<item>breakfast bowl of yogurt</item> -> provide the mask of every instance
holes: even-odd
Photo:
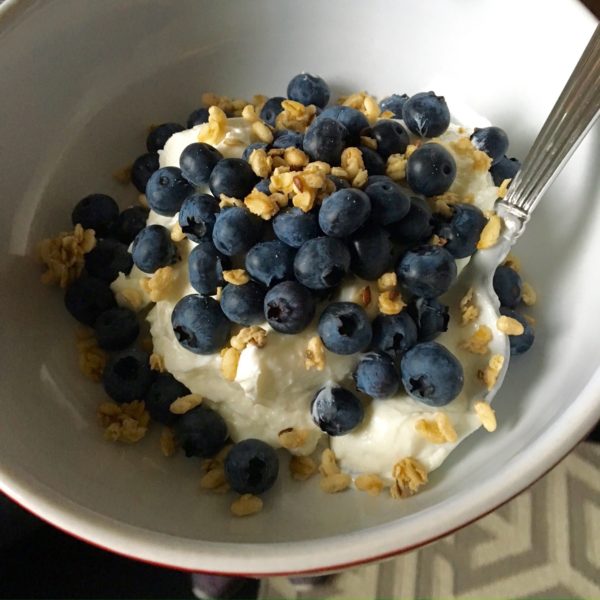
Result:
[[[491,305],[474,288],[460,288],[460,274],[474,256],[495,246],[503,225],[493,206],[505,195],[527,149],[593,27],[593,19],[577,5],[565,1],[550,28],[567,18],[573,25],[573,55],[555,51],[549,29],[535,41],[554,61],[551,75],[513,46],[484,57],[457,35],[441,46],[442,31],[457,18],[440,2],[426,34],[406,31],[400,41],[392,22],[381,21],[392,4],[297,7],[287,3],[181,3],[168,9],[159,2],[89,5],[19,2],[3,6],[0,69],[7,84],[9,118],[1,125],[8,152],[2,178],[8,198],[4,240],[3,419],[0,423],[0,489],[30,510],[68,532],[116,552],[178,568],[254,575],[332,570],[405,551],[461,527],[514,496],[559,461],[599,418],[596,327],[593,230],[599,219],[594,130],[546,197],[527,234],[496,272]],[[461,26],[508,28],[508,17],[491,4],[487,13],[461,12]],[[493,66],[515,61],[521,64],[500,87]],[[25,67],[24,39],[41,59]],[[366,24],[382,33],[375,41],[360,35]],[[275,32],[281,22],[294,23],[284,39]],[[333,35],[326,24],[334,17],[345,26]],[[415,56],[401,70],[392,56]],[[423,9],[410,7],[412,18],[424,23]],[[329,52],[332,34],[344,52]],[[535,81],[536,96],[522,93]]]

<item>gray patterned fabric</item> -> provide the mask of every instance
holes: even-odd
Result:
[[[299,590],[284,579],[270,579],[263,582],[259,599],[287,598],[375,599],[454,598],[541,598],[552,599],[567,598],[600,599],[600,445],[583,443],[550,473],[511,502],[475,523],[429,546],[378,565],[371,565],[342,573],[323,586]]]

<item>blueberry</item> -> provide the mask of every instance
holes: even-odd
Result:
[[[393,117],[399,119],[403,119],[403,107],[406,102],[409,98],[407,94],[393,94],[383,99],[379,102],[379,106],[382,112],[386,111],[390,111],[393,113]]]
[[[361,152],[365,168],[368,172],[370,176],[374,176],[385,175],[386,170],[386,166],[385,162],[377,152],[365,146],[359,145],[358,147]]]
[[[406,167],[406,175],[407,183],[414,192],[428,196],[440,195],[447,191],[453,183],[456,176],[456,164],[451,154],[442,146],[436,143],[427,143],[418,148],[408,159]]]
[[[86,325],[93,326],[100,315],[107,310],[117,306],[112,292],[108,284],[101,280],[91,277],[81,277],[70,284],[66,291],[64,299],[66,309],[72,316],[80,322]]]
[[[464,378],[462,365],[454,355],[443,346],[435,342],[419,343],[405,353],[400,364],[401,378],[406,391],[411,397],[427,405],[438,407],[446,405],[454,399],[462,390]]]
[[[376,122],[371,128],[368,134],[377,141],[377,152],[383,159],[387,159],[392,154],[404,154],[409,143],[409,135],[401,124],[396,121],[383,119]]]
[[[141,230],[133,241],[132,250],[132,256],[134,264],[142,271],[149,273],[153,273],[158,269],[176,263],[179,259],[177,248],[171,239],[169,230],[161,225],[150,225]]]
[[[348,135],[348,130],[339,122],[332,119],[320,117],[313,122],[307,130],[303,142],[303,150],[309,155],[312,160],[326,162],[333,166],[339,165]]]
[[[116,224],[112,233],[117,240],[127,245],[129,245],[140,231],[145,227],[149,212],[144,206],[133,206],[122,211],[117,220]]]
[[[490,168],[490,172],[495,186],[500,186],[505,179],[513,179],[521,167],[521,164],[519,160],[515,158],[507,158],[506,155]]]
[[[223,288],[220,302],[221,308],[227,318],[234,323],[246,326],[256,325],[264,321],[264,301],[266,290],[263,286],[255,282],[251,281],[242,285],[236,285],[228,284]]]
[[[223,418],[215,411],[203,405],[199,405],[179,417],[175,424],[175,439],[182,447],[187,457],[196,457],[207,458],[213,456],[223,448],[228,438],[227,426]]]
[[[184,130],[183,126],[177,123],[163,123],[152,130],[148,135],[146,141],[146,145],[148,152],[156,152],[161,149],[163,149],[167,141],[173,134]]]
[[[145,406],[153,420],[166,425],[172,425],[177,419],[177,415],[170,411],[170,407],[173,402],[179,398],[190,394],[191,392],[185,385],[181,383],[170,373],[158,373],[144,396]]]
[[[372,224],[364,227],[354,234],[349,241],[349,245],[351,257],[351,263],[350,267],[351,271],[359,277],[368,280],[373,280],[377,279],[389,269],[392,252],[392,246],[389,233],[381,227]]]
[[[500,313],[503,315],[514,319],[521,323],[524,328],[524,332],[519,335],[509,335],[510,351],[512,356],[520,355],[528,351],[534,342],[535,336],[534,331],[530,323],[521,315],[515,311],[501,306]]]
[[[87,273],[92,276],[110,283],[116,279],[120,273],[129,274],[133,265],[132,255],[129,253],[126,245],[115,240],[106,238],[98,241],[96,245],[89,253],[85,254],[85,265]]]
[[[230,323],[223,313],[218,302],[209,297],[192,294],[180,299],[174,307],[171,318],[172,325],[177,341],[186,349],[196,354],[213,354],[225,346],[230,334]]]
[[[319,224],[323,232],[328,236],[340,238],[349,236],[365,224],[371,212],[371,204],[368,196],[359,189],[350,188],[337,191],[324,199],[319,214]]]
[[[330,91],[326,82],[321,77],[305,73],[295,75],[289,83],[287,89],[287,95],[289,99],[299,102],[307,106],[312,104],[319,107],[324,108],[329,101],[330,95]]]
[[[221,153],[217,149],[210,145],[205,143],[193,143],[184,148],[180,156],[179,163],[182,175],[188,181],[195,186],[207,185],[213,170],[217,163],[223,158]]]
[[[425,245],[406,252],[397,265],[396,271],[400,283],[413,295],[431,298],[439,296],[447,291],[456,278],[457,274],[457,267],[453,256],[442,247]]]
[[[105,392],[117,403],[126,403],[142,399],[153,381],[155,375],[149,364],[149,354],[135,348],[131,348],[110,356],[103,373],[102,381]]]
[[[154,172],[148,181],[146,189],[146,196],[150,208],[160,215],[167,216],[174,216],[180,209],[182,204],[186,197],[194,193],[194,188],[184,177],[180,169],[176,167],[164,167]]]
[[[264,301],[264,316],[273,329],[283,334],[294,334],[303,331],[311,322],[315,312],[315,300],[309,290],[295,281],[286,281],[276,285],[267,292]]]
[[[72,212],[72,221],[73,225],[79,224],[85,229],[92,229],[96,232],[96,236],[100,238],[109,234],[113,228],[119,215],[119,209],[117,204],[113,198],[107,195],[101,194],[92,194],[83,198],[77,203]]]
[[[299,149],[303,149],[304,134],[292,131],[285,131],[277,135],[274,140],[272,144],[273,148],[285,149],[290,147],[294,147]]]
[[[232,256],[238,254],[248,251],[261,237],[263,228],[263,223],[260,218],[252,214],[246,209],[242,207],[230,207],[218,214],[213,230],[212,236],[214,244],[219,251],[228,256]]]
[[[389,355],[394,359],[398,359],[410,348],[417,342],[417,329],[415,323],[405,310],[395,315],[379,315],[372,321],[372,330],[373,334],[372,338],[371,349],[380,351]]]
[[[147,153],[138,157],[133,164],[131,174],[131,181],[140,193],[145,194],[147,183],[152,174],[159,169],[159,159],[157,153]]]
[[[282,281],[294,279],[294,268],[293,268],[296,251],[278,239],[257,244],[250,249],[247,254],[245,260],[245,266],[246,270],[252,278],[270,287]]]
[[[202,107],[191,112],[187,120],[187,125],[188,129],[200,124],[207,123],[209,119],[209,115],[208,108]]]
[[[361,358],[353,374],[354,381],[358,390],[374,398],[388,398],[396,394],[400,386],[400,377],[395,365],[394,361],[388,354],[381,352],[369,352]]]
[[[190,283],[197,292],[203,295],[212,295],[217,293],[217,287],[225,285],[223,277],[223,270],[229,268],[229,262],[227,258],[218,252],[214,245],[208,240],[197,245],[190,253],[188,259],[188,270]]]
[[[260,181],[256,184],[254,189],[258,191],[267,195],[271,195],[270,186],[270,178],[265,178]]]
[[[214,226],[217,216],[220,210],[218,201],[212,196],[208,194],[192,194],[185,199],[181,207],[178,218],[179,224],[184,234],[192,241],[198,243],[205,240],[211,240]]]
[[[410,245],[424,240],[430,237],[433,230],[431,223],[432,219],[432,215],[431,210],[425,200],[415,196],[410,196],[410,210],[401,220],[390,225],[388,229],[393,239],[404,244]]]
[[[478,207],[468,204],[455,204],[453,207],[454,213],[449,223],[442,225],[438,230],[438,235],[448,242],[443,246],[447,250],[456,258],[465,258],[472,255],[476,251],[478,242],[482,231],[487,222],[483,213]]]
[[[310,239],[316,238],[320,233],[320,229],[318,223],[318,215],[314,212],[305,212],[298,208],[294,207],[288,207],[278,213],[273,220],[273,229],[276,236],[284,243],[294,248],[299,248],[303,244]]]
[[[503,129],[493,126],[483,128],[476,128],[470,138],[474,146],[478,149],[486,153],[492,160],[492,165],[497,164],[503,157],[508,148],[509,142],[507,134]]]
[[[445,132],[450,123],[450,115],[448,107],[444,98],[440,96],[436,96],[434,92],[422,92],[414,95],[405,101],[402,112],[404,121],[411,132],[419,136],[431,138],[438,136]]]
[[[248,145],[244,150],[242,156],[242,160],[248,161],[251,155],[254,150],[266,150],[270,147],[267,143],[261,142],[257,142]]]
[[[316,290],[323,290],[336,287],[342,280],[350,268],[350,254],[348,249],[342,241],[334,238],[324,237],[317,237],[304,243],[297,253],[294,263],[294,269],[297,280],[307,287]]]
[[[441,333],[447,331],[449,320],[449,307],[434,298],[418,298],[408,306],[407,310],[416,323],[418,332],[418,341],[423,342],[432,341]]]
[[[129,309],[122,307],[116,307],[108,310],[99,315],[94,324],[95,334],[99,345],[102,349],[111,351],[124,349],[135,341],[139,335],[140,329],[136,314]]]
[[[358,304],[351,302],[335,302],[328,305],[320,316],[318,327],[318,332],[326,348],[332,352],[343,355],[351,354],[365,350],[370,344],[372,336],[371,326],[365,310]]]
[[[211,191],[215,198],[220,198],[221,194],[231,197],[241,199],[245,198],[259,181],[259,179],[254,173],[248,162],[242,159],[234,158],[226,158],[218,162],[211,174],[209,183]]]
[[[371,201],[371,221],[383,225],[388,225],[395,223],[403,218],[408,214],[411,205],[410,198],[402,188],[387,176],[381,175],[368,178],[364,191]]]
[[[234,445],[226,457],[224,466],[226,479],[233,490],[240,494],[260,494],[271,488],[277,479],[279,471],[279,460],[275,449],[261,440],[250,438],[242,441]]]
[[[337,176],[329,175],[328,178],[334,183],[336,191],[342,189],[347,189],[351,187],[350,183],[347,180]]]
[[[311,404],[311,413],[313,420],[321,430],[331,436],[337,436],[346,434],[359,425],[364,417],[364,410],[362,404],[358,398],[348,390],[340,386],[328,385],[317,392]]]
[[[512,308],[516,307],[521,300],[522,296],[522,281],[520,275],[513,269],[507,266],[501,265],[495,271],[493,279],[493,284],[494,290],[500,302],[501,306]]]
[[[282,112],[283,108],[281,103],[287,99],[283,97],[272,97],[266,101],[261,110],[259,115],[261,120],[265,122],[272,127],[275,126],[277,116]]]
[[[362,131],[369,127],[369,123],[365,115],[356,109],[345,106],[331,106],[324,109],[317,120],[332,119],[342,124],[348,130],[348,137],[347,142],[354,144],[359,142],[360,136]]]

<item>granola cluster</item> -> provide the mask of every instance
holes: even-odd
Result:
[[[227,445],[213,458],[204,460],[202,466],[204,473],[200,480],[200,487],[205,490],[209,490],[212,492],[222,494],[230,490],[230,486],[226,479],[224,465],[226,458],[231,449],[231,445]]]
[[[470,337],[460,342],[459,347],[462,349],[474,354],[484,355],[489,352],[489,345],[493,338],[492,330],[486,325],[479,325]]]
[[[166,298],[169,296],[172,286],[177,277],[177,271],[171,266],[166,266],[156,270],[154,274],[150,277],[145,278],[141,280],[140,285],[142,289],[148,296],[152,302],[157,302]]]
[[[485,385],[488,390],[490,390],[496,385],[497,379],[504,365],[504,356],[495,353],[489,360],[485,368],[478,372],[478,376]]]
[[[97,383],[101,381],[107,359],[107,353],[99,347],[96,337],[93,330],[86,328],[79,328],[76,332],[76,345],[79,355],[78,363],[81,372],[90,380]]]
[[[113,402],[104,402],[99,405],[97,413],[99,421],[104,430],[104,436],[107,440],[115,442],[120,442],[132,444],[140,441],[147,433],[150,421],[149,413],[147,412],[143,401],[134,401],[129,403],[125,403],[120,405]]]
[[[415,430],[426,439],[432,443],[436,444],[453,443],[457,441],[457,433],[450,419],[446,413],[438,412],[433,415],[433,419],[424,418],[420,419],[415,422]]]
[[[375,97],[370,95],[365,91],[361,91],[339,99],[339,103],[357,110],[364,114],[367,119],[371,124],[376,122],[378,118],[383,114]],[[389,119],[389,113],[385,115]]]
[[[209,109],[209,121],[201,126],[198,135],[198,141],[215,146],[224,140],[228,128],[227,123],[227,117],[224,111],[217,106],[211,106]]]
[[[394,482],[390,488],[390,493],[392,497],[398,499],[407,497],[416,493],[428,480],[428,475],[424,466],[416,459],[412,457],[406,457],[397,462],[394,466],[392,473]]]
[[[62,289],[66,287],[80,276],[84,267],[84,255],[91,251],[96,245],[95,231],[91,229],[85,229],[78,223],[72,232],[61,233],[56,237],[43,240],[39,246],[39,258],[47,269],[42,276],[42,282],[49,285],[59,285]]]
[[[345,473],[342,473],[337,463],[335,455],[331,449],[327,449],[322,452],[319,470],[321,477],[319,484],[322,491],[332,494],[343,491],[350,487],[352,480],[351,476]]]
[[[325,348],[319,336],[314,336],[309,340],[305,355],[305,369],[315,369],[321,371],[325,368],[325,359],[326,357]]]
[[[277,128],[298,132],[304,132],[312,122],[316,115],[316,107],[313,105],[306,106],[298,102],[291,100],[283,100],[282,105],[283,111],[277,116],[276,123]]]

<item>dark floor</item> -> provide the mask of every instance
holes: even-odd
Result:
[[[56,599],[81,598],[142,599],[165,598],[176,599],[193,598],[190,574],[156,567],[122,557],[102,550],[77,540],[42,522],[13,503],[0,493],[0,599],[33,598]],[[258,582],[248,581],[235,595],[239,600],[256,598]]]
[[[118,556],[88,545],[62,533],[25,512],[5,497],[0,494],[0,598],[112,598],[116,599],[159,598],[193,598],[189,574],[155,567]],[[256,584],[249,584],[235,598],[254,598],[256,591]],[[600,424],[587,439],[600,443]]]
[[[192,598],[189,574],[157,568],[120,557],[85,544],[39,521],[13,505],[7,507],[9,500],[0,497],[1,525],[3,530],[6,524],[4,514],[8,513],[13,530],[16,521],[25,534],[15,539],[16,533],[11,533],[12,542],[5,546],[4,539],[0,545],[0,598]]]

